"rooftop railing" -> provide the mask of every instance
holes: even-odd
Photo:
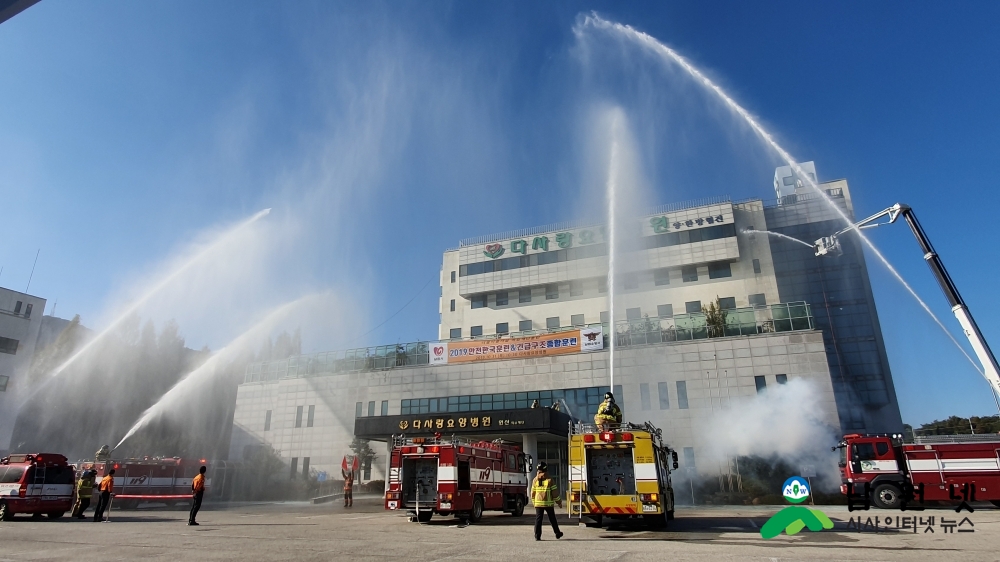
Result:
[[[719,315],[711,318],[703,313],[690,313],[661,318],[645,318],[615,322],[616,346],[626,347],[722,337],[731,337],[814,329],[814,322],[810,307],[805,301],[722,310]],[[285,359],[249,364],[245,372],[245,382],[273,381],[286,378],[298,378],[357,372],[376,371],[405,367],[428,365],[430,348],[435,342],[424,341],[299,355]],[[604,328],[605,350],[610,345],[608,325],[599,323],[476,337],[449,341],[493,341],[600,326]]]

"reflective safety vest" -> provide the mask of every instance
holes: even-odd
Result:
[[[345,492],[349,492],[353,490],[354,479],[353,474],[346,476],[343,489]]]
[[[84,477],[79,480],[77,484],[77,498],[91,498],[92,495],[94,480],[88,477]]]
[[[537,477],[532,481],[531,494],[532,502],[535,507],[550,507],[554,505],[557,494],[557,485],[551,478],[541,479]]]
[[[114,480],[113,476],[107,474],[102,480],[99,485],[99,492],[113,492]]]
[[[622,419],[622,414],[620,409],[615,403],[605,400],[599,407],[594,420],[598,423],[606,422],[617,423],[621,423]]]

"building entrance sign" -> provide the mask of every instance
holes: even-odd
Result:
[[[452,342],[442,342],[431,344],[429,364],[437,365],[538,357],[604,350],[603,329],[600,325],[596,327],[504,339]]]

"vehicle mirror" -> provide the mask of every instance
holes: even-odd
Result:
[[[675,460],[673,463],[673,469],[675,469],[675,470],[679,468],[679,463]]]

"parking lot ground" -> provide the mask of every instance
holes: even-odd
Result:
[[[395,560],[504,561],[545,560],[572,561],[639,560],[839,560],[880,561],[1000,560],[1000,510],[984,504],[971,514],[942,508],[906,513],[877,510],[849,513],[844,506],[820,507],[835,523],[835,529],[762,539],[759,529],[781,506],[731,506],[679,508],[676,518],[666,530],[648,530],[641,525],[613,525],[609,528],[580,527],[576,521],[559,516],[565,536],[558,542],[546,525],[541,543],[532,539],[533,514],[520,517],[488,512],[478,524],[466,525],[452,517],[434,517],[429,524],[410,523],[405,513],[384,511],[378,498],[367,498],[348,511],[337,502],[315,505],[309,503],[205,504],[198,527],[186,526],[187,512],[150,509],[113,512],[111,523],[95,523],[91,520],[35,520],[22,515],[0,524],[0,560],[71,560],[75,562],[122,560]],[[887,515],[895,527],[898,517],[918,517],[918,531],[873,532],[876,516],[882,529]],[[948,532],[941,519],[958,522],[966,516],[974,526],[974,532]],[[860,516],[863,522],[860,533],[850,522]],[[933,533],[925,530],[930,517],[934,517]]]

